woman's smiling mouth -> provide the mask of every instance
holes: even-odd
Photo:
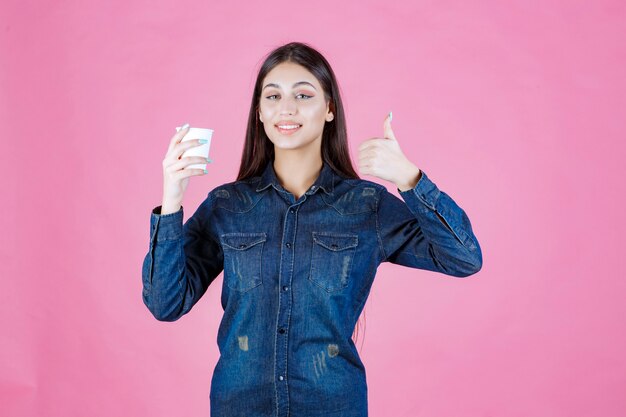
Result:
[[[282,124],[278,125],[275,125],[277,129],[281,134],[286,135],[290,135],[299,130],[302,126],[303,125],[297,124]]]

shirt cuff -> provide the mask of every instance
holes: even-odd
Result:
[[[150,221],[151,241],[173,240],[181,238],[183,235],[183,206],[176,212],[163,215],[160,214],[162,206],[157,206],[151,211]]]
[[[409,207],[414,208],[423,213],[430,211],[436,211],[436,204],[441,192],[435,184],[430,179],[425,172],[421,169],[421,176],[414,188],[402,191],[398,187],[397,190],[402,198],[408,203]]]

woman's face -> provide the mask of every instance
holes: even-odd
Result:
[[[259,119],[264,125],[264,130],[276,149],[308,149],[319,152],[321,148],[321,139],[325,123],[335,117],[330,111],[321,86],[313,74],[302,66],[291,62],[283,62],[272,69],[263,80],[259,106]],[[278,126],[292,126],[301,125],[295,129],[282,129]]]

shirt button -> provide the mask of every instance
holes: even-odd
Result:
[[[293,209],[290,210],[291,213],[295,213],[295,210]]]
[[[290,243],[286,243],[286,247],[289,248],[291,247],[291,244]]]
[[[284,286],[282,287],[283,291],[287,291],[288,290],[288,286]]]
[[[279,333],[284,334],[285,333],[285,329],[284,328],[280,328],[279,331]]]
[[[284,378],[281,374],[279,377],[279,381],[280,379],[282,381]]]

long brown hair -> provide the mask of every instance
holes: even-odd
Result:
[[[314,75],[323,89],[326,101],[334,116],[332,121],[325,123],[322,136],[321,149],[322,159],[336,172],[347,178],[360,179],[353,167],[349,154],[345,116],[340,94],[339,87],[334,73],[330,65],[323,55],[306,43],[298,42],[291,42],[274,49],[266,55],[257,75],[250,107],[245,140],[237,181],[261,175],[268,162],[272,161],[274,157],[274,146],[267,136],[262,125],[259,121],[259,105],[261,97],[262,83],[267,74],[276,66],[284,62],[291,62],[301,65]],[[358,336],[359,319],[352,336]]]

